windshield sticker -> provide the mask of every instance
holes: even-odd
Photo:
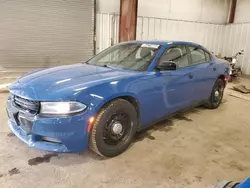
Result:
[[[160,45],[152,44],[142,44],[141,47],[152,48],[153,48],[157,49],[159,46]]]

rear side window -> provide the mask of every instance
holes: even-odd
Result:
[[[194,64],[198,64],[203,63],[208,61],[207,56],[208,55],[210,59],[210,57],[208,53],[207,55],[205,54],[206,52],[201,49],[197,47],[190,46],[187,48],[189,48],[191,56],[191,61],[192,59],[191,63],[192,65]]]

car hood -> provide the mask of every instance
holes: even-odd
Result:
[[[96,66],[85,64],[76,64],[74,65],[58,66],[58,67],[43,69],[31,72],[21,77],[9,87],[11,93],[17,95],[22,96],[28,99],[39,100],[46,100],[50,99],[49,95],[52,96],[52,95],[57,96],[62,99],[63,94],[65,99],[68,95],[72,95],[72,90],[79,90],[91,87],[91,86],[119,79],[123,77],[127,77],[137,73],[134,71],[128,71],[117,69]]]

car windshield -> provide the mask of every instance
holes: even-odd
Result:
[[[106,50],[105,50],[94,57],[87,62],[87,64],[112,68],[116,68],[128,70],[143,71],[145,71],[151,63],[160,47],[160,45],[150,44],[128,43],[124,43],[126,44],[119,44],[111,47]]]

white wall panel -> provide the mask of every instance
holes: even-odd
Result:
[[[222,43],[217,41],[221,41],[221,37],[223,36],[223,25],[213,24],[209,24],[196,22],[180,21],[175,20],[154,18],[144,17],[138,17],[137,32],[137,39],[140,40],[181,40],[193,42],[201,44],[205,46],[210,50],[217,53],[222,49]]]
[[[245,51],[244,56],[239,57],[239,61],[242,68],[243,74],[250,74],[250,45],[248,41],[250,41],[250,23],[240,24],[223,25],[219,24],[210,24],[197,22],[181,21],[162,18],[158,18],[144,17],[139,16],[137,20],[137,34],[136,36],[137,40],[180,40],[194,42],[200,44],[204,46],[209,50],[216,54],[220,54],[223,56],[231,56],[235,54],[240,50],[244,49]],[[115,14],[111,14],[97,13],[97,52],[98,52],[114,44],[118,43],[119,29],[119,15]]]
[[[120,14],[120,0],[96,0],[96,10],[97,12],[106,13],[113,13]]]
[[[242,24],[243,26],[243,30],[240,44],[239,49],[244,49],[245,51],[244,55],[241,60],[240,63],[241,61],[241,65],[243,65],[243,62],[247,62],[248,60],[247,52],[246,50],[248,45],[248,41],[247,41],[248,39],[250,27],[250,24]],[[250,72],[249,68],[248,70],[245,70],[245,74],[246,73],[250,74],[249,70]],[[249,62],[248,63],[249,65]]]
[[[239,0],[237,1],[236,10],[235,19],[235,23],[241,23],[250,22],[250,1],[248,0]]]
[[[119,39],[119,15],[115,14],[103,13],[97,13],[96,16],[96,51],[97,53],[107,48],[113,44],[114,44],[118,43]]]
[[[149,17],[153,17],[173,19],[182,20],[194,21],[214,23],[226,23],[229,8],[230,0],[138,0],[138,16]],[[97,12],[108,13],[114,13],[119,14],[120,10],[120,0],[97,0]]]
[[[226,23],[229,8],[230,0],[138,0],[138,15],[145,17],[155,17],[172,19],[181,20],[193,21],[215,23]]]
[[[137,40],[181,40],[193,42],[203,45],[216,54],[222,52],[223,48],[223,38],[225,30],[223,25],[215,24],[209,24],[197,22],[181,21],[167,19],[163,18],[159,18],[143,17],[139,16],[137,20]],[[114,44],[118,42],[119,30],[119,15],[115,14],[98,13],[97,16],[97,52],[98,52],[110,46],[113,40]],[[225,52],[229,50],[226,48]]]
[[[245,23],[241,24],[233,24],[224,26],[225,30],[225,36],[223,40],[223,44],[222,55],[225,56],[230,56],[235,55],[238,51],[243,50],[245,51],[243,56],[239,56],[239,62],[241,67],[244,74],[250,74],[250,45],[248,41],[250,41],[250,23]]]
[[[230,3],[230,0],[202,0],[201,15],[200,21],[204,22],[215,23],[226,23],[227,19],[228,12]]]

